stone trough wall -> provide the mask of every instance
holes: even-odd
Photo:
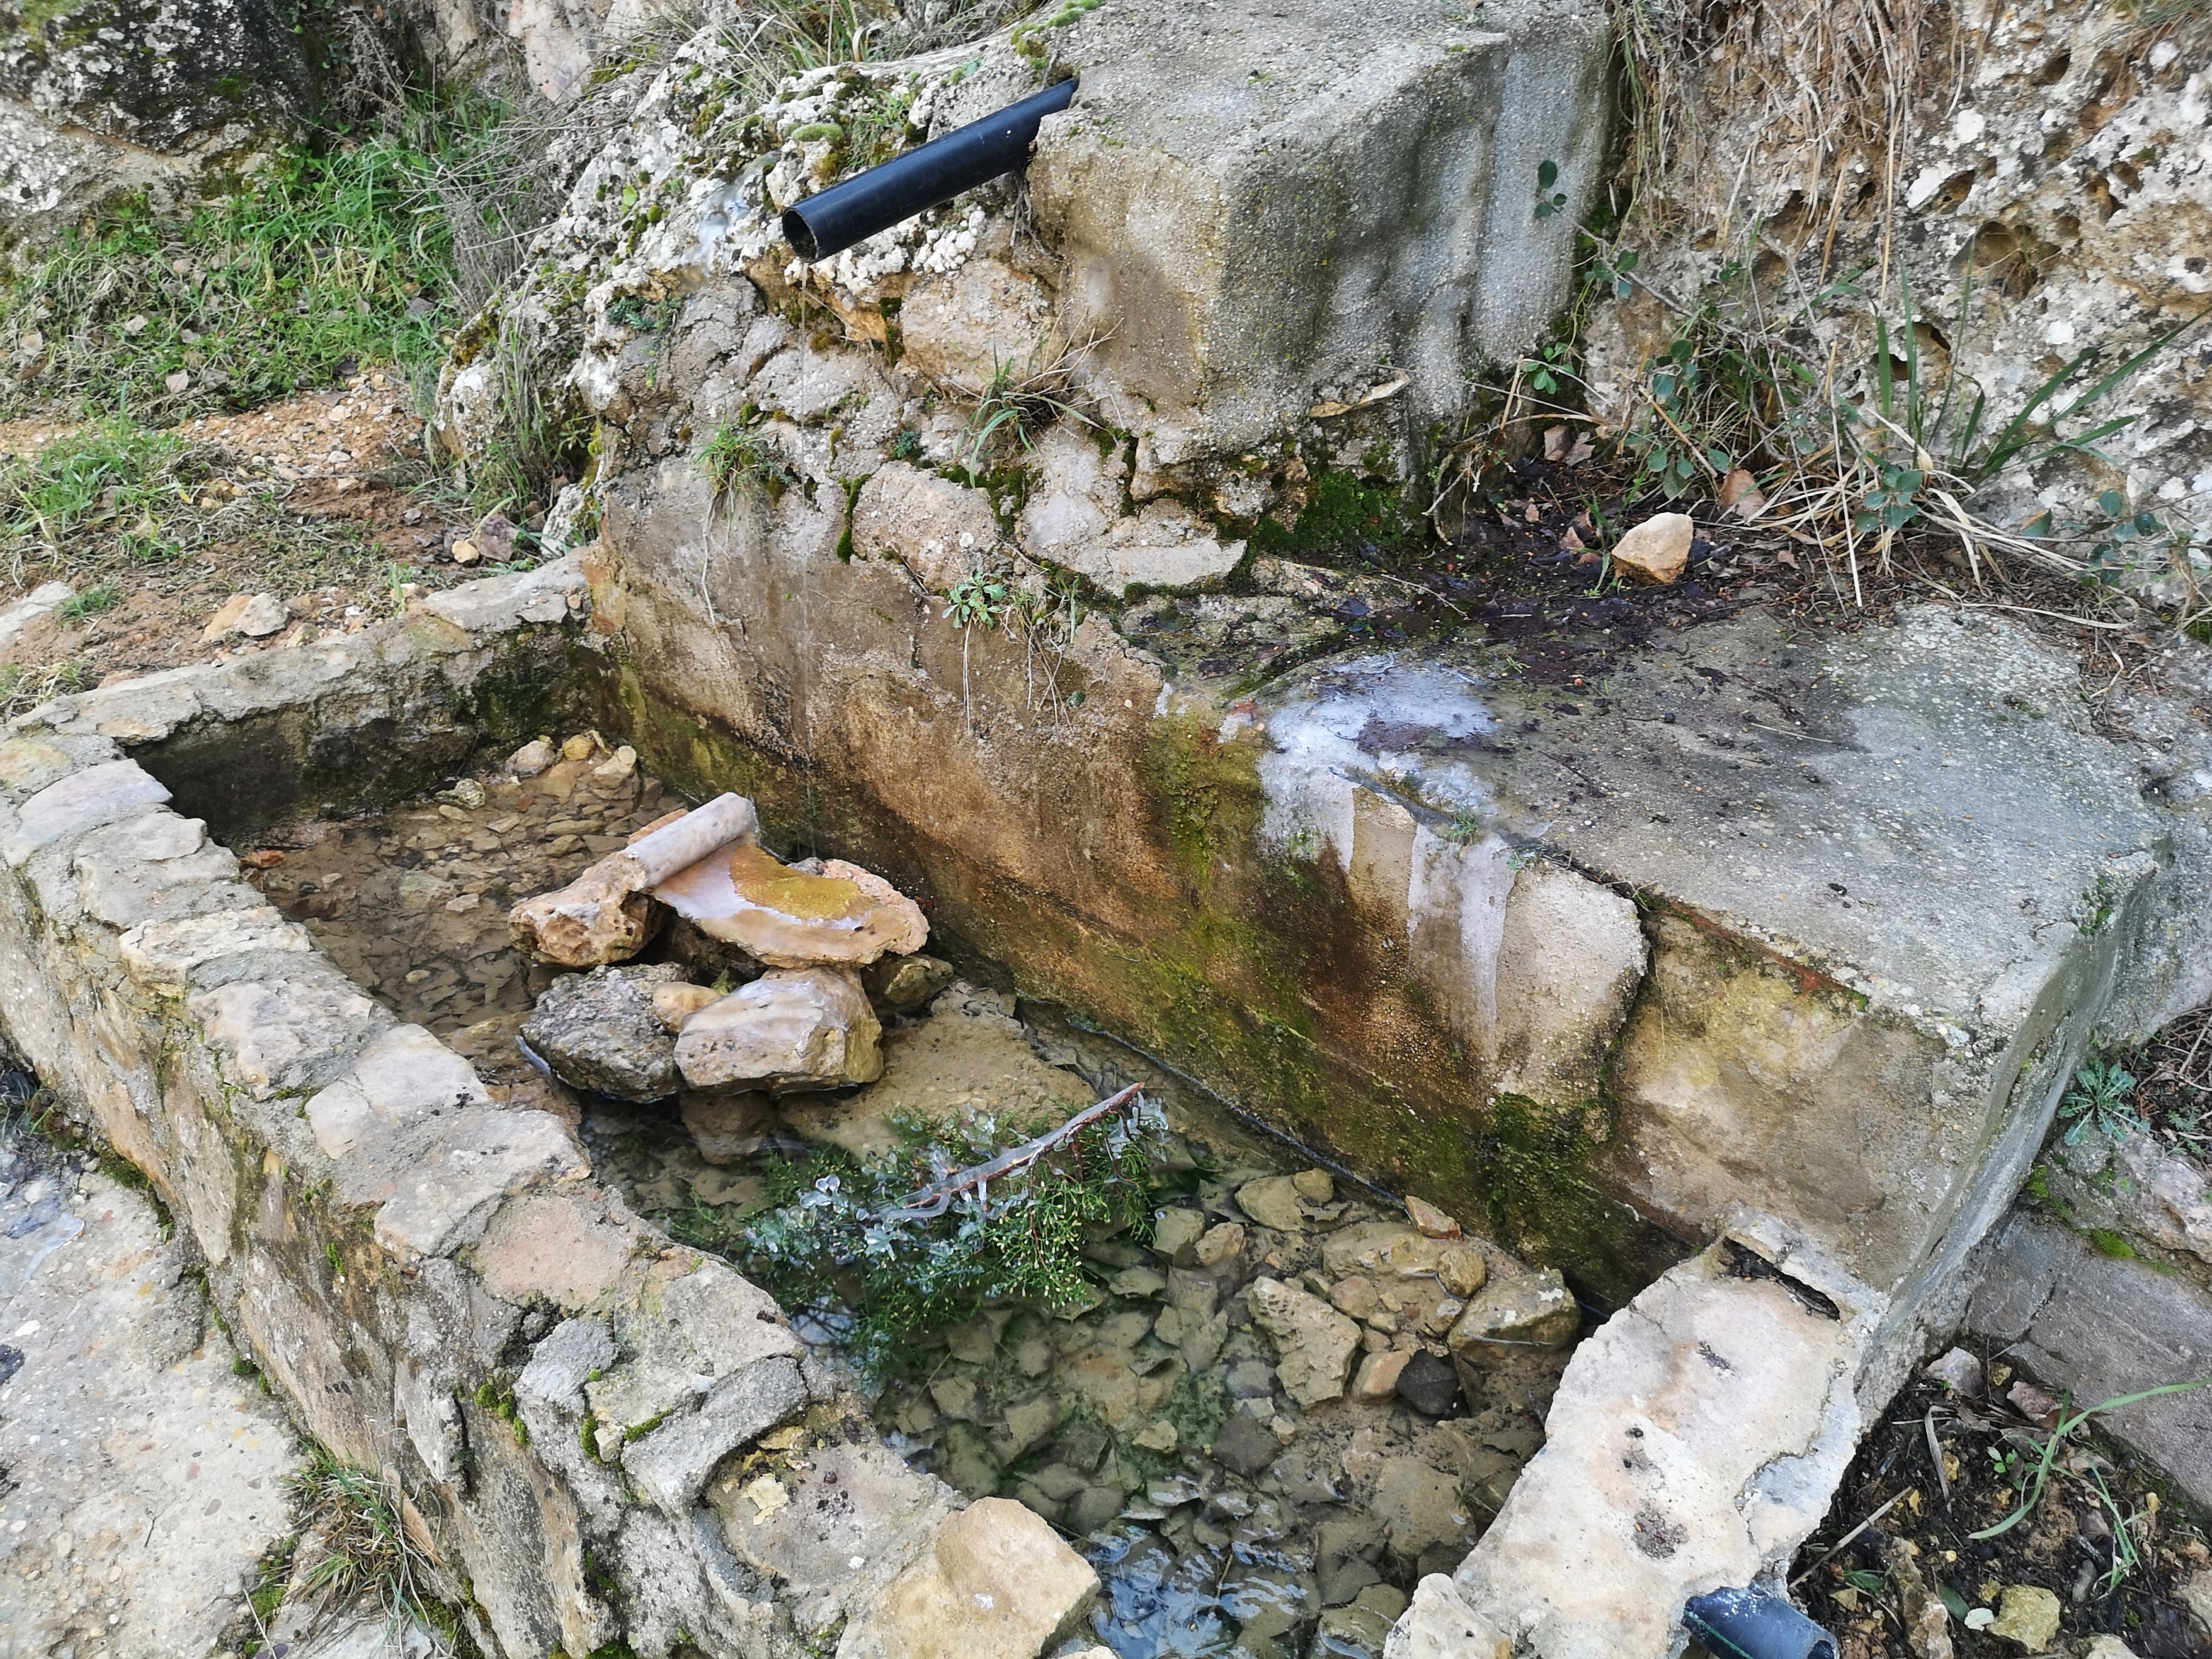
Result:
[[[1096,1589],[1090,1571],[1020,1505],[989,1502],[954,1515],[957,1496],[881,1449],[861,1413],[847,1427],[834,1384],[768,1297],[717,1259],[676,1246],[599,1183],[566,1121],[492,1097],[466,1060],[373,1002],[239,876],[234,857],[171,802],[198,789],[234,817],[314,798],[319,768],[391,744],[451,763],[502,731],[502,699],[546,688],[566,659],[582,585],[562,563],[441,594],[409,617],[362,635],[131,681],[34,711],[0,745],[0,994],[9,1036],[64,1101],[150,1179],[203,1261],[213,1303],[302,1429],[345,1461],[398,1481],[410,1533],[488,1653],[584,1656],[617,1638],[650,1656],[688,1641],[719,1653],[793,1654],[846,1626],[854,1652],[898,1653],[910,1622],[994,1591],[1012,1606],[1005,1573],[1042,1575],[1017,1610],[968,1632],[988,1650],[1027,1659]],[[745,1467],[752,1501],[703,1501],[718,1464],[783,1424]],[[227,741],[261,788],[245,803],[214,781]],[[848,1494],[824,1522],[823,1480]]]

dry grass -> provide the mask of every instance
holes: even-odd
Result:
[[[1825,276],[1841,216],[1862,198],[1852,164],[1863,161],[1881,199],[1884,273],[1899,167],[1923,97],[1948,103],[1964,82],[1966,35],[1942,0],[1844,0],[1812,9],[1771,0],[1675,9],[1647,0],[1616,0],[1616,26],[1626,60],[1631,138],[1621,176],[1636,233],[1655,238],[1680,228],[1692,216],[1706,220],[1725,243],[1745,180],[1783,155],[1811,156],[1811,168],[1795,184],[1801,198],[1790,228],[1799,246],[1818,249],[1817,269]],[[1744,112],[1729,137],[1756,134],[1754,143],[1723,146],[1710,112],[1716,108]]]

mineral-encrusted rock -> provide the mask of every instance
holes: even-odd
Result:
[[[1579,1322],[1579,1309],[1558,1269],[1545,1269],[1536,1273],[1492,1281],[1469,1303],[1450,1329],[1448,1343],[1455,1356],[1477,1364],[1532,1347],[1561,1347],[1572,1341]]]
[[[1030,1659],[1054,1650],[1076,1629],[1100,1589],[1097,1573],[1036,1514],[1012,1499],[983,1498],[943,1524],[927,1553],[890,1584],[884,1595],[848,1626],[837,1650],[844,1659],[931,1659],[957,1655],[960,1659]]]
[[[840,860],[823,860],[817,872],[785,865],[748,839],[717,850],[657,883],[652,894],[710,937],[735,945],[772,968],[803,968],[828,963],[867,964],[887,954],[911,954],[926,943],[928,929],[918,907],[878,876]]]
[[[870,1082],[882,1074],[881,1027],[855,975],[833,967],[773,970],[690,1018],[674,1044],[674,1060],[690,1087],[699,1090],[738,1087],[765,1088],[776,1092],[844,1087]]]
[[[1282,1231],[1297,1231],[1305,1224],[1299,1204],[1299,1196],[1291,1176],[1265,1176],[1245,1183],[1237,1190],[1237,1205],[1249,1218],[1259,1224]]]
[[[687,1091],[680,1097],[680,1117],[707,1163],[716,1164],[736,1164],[760,1152],[767,1143],[774,1115],[769,1096],[760,1092],[703,1093]]]
[[[854,503],[852,525],[853,547],[855,555],[898,559],[932,591],[948,591],[960,578],[984,565],[1000,544],[998,524],[988,495],[902,462],[894,461],[879,469],[863,484]]]
[[[542,995],[520,1034],[532,1050],[564,1084],[624,1100],[647,1102],[675,1095],[683,1085],[677,1064],[677,1041],[655,1011],[654,994],[659,987],[680,981],[682,970],[673,964],[603,967],[557,979]]]
[[[709,988],[685,982],[671,982],[655,986],[652,995],[654,1012],[672,1035],[679,1033],[689,1018],[720,1000],[722,994]]]
[[[1285,1391],[1301,1406],[1308,1406],[1343,1395],[1349,1365],[1359,1346],[1359,1327],[1315,1296],[1269,1277],[1255,1280],[1246,1295],[1253,1321],[1273,1340],[1278,1355],[1278,1373]]]
[[[647,896],[649,889],[720,851],[732,854],[751,846],[758,820],[750,800],[726,793],[704,805],[650,828],[624,848],[595,862],[565,888],[521,902],[510,912],[510,928],[518,950],[544,961],[573,968],[626,960],[647,943],[664,917]],[[584,738],[582,756],[568,757],[579,763],[594,750],[591,738]]]

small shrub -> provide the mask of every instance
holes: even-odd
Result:
[[[864,1164],[845,1160],[804,1170],[810,1182],[791,1202],[759,1216],[744,1227],[740,1248],[757,1276],[787,1305],[848,1308],[848,1339],[863,1370],[879,1376],[911,1357],[914,1339],[971,1317],[987,1304],[1015,1298],[1059,1307],[1084,1298],[1091,1281],[1082,1249],[1096,1236],[1146,1223],[1152,1186],[1146,1146],[1166,1127],[1159,1108],[1139,1095],[1127,1108],[1066,1135],[1025,1167],[956,1196],[940,1215],[916,1216],[903,1206],[916,1192],[1001,1154],[1008,1139],[991,1116],[979,1113],[953,1125],[898,1123],[901,1145]]]

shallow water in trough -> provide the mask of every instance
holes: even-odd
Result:
[[[1170,1125],[1153,1245],[1113,1237],[1091,1247],[1097,1284],[1086,1306],[999,1308],[928,1340],[873,1397],[873,1417],[890,1445],[969,1494],[1016,1497],[1056,1525],[1102,1574],[1095,1637],[1120,1655],[1374,1655],[1417,1577],[1456,1565],[1540,1442],[1564,1350],[1453,1374],[1441,1337],[1459,1306],[1437,1274],[1440,1244],[1419,1239],[1388,1198],[1322,1170],[1146,1058],[1046,1008],[957,979],[919,1017],[885,1016],[884,1077],[855,1092],[786,1097],[766,1130],[734,1140],[672,1102],[641,1106],[564,1090],[525,1064],[514,1036],[551,973],[522,962],[507,941],[506,911],[513,901],[558,884],[680,800],[603,749],[529,780],[489,771],[388,815],[289,827],[265,836],[254,879],[374,995],[467,1054],[501,1098],[560,1110],[576,1123],[599,1175],[639,1211],[694,1243],[724,1245],[767,1199],[769,1160],[828,1143],[862,1154],[890,1145],[892,1119],[987,1111],[1007,1125],[1060,1117],[1132,1083],[1164,1104]],[[1246,1292],[1261,1277],[1300,1288],[1358,1322],[1355,1381],[1372,1354],[1404,1353],[1412,1370],[1403,1390],[1299,1403],[1285,1389],[1276,1340],[1254,1323]],[[834,1347],[837,1310],[791,1310],[808,1340]],[[1521,1270],[1504,1251],[1469,1238],[1492,1279]]]

